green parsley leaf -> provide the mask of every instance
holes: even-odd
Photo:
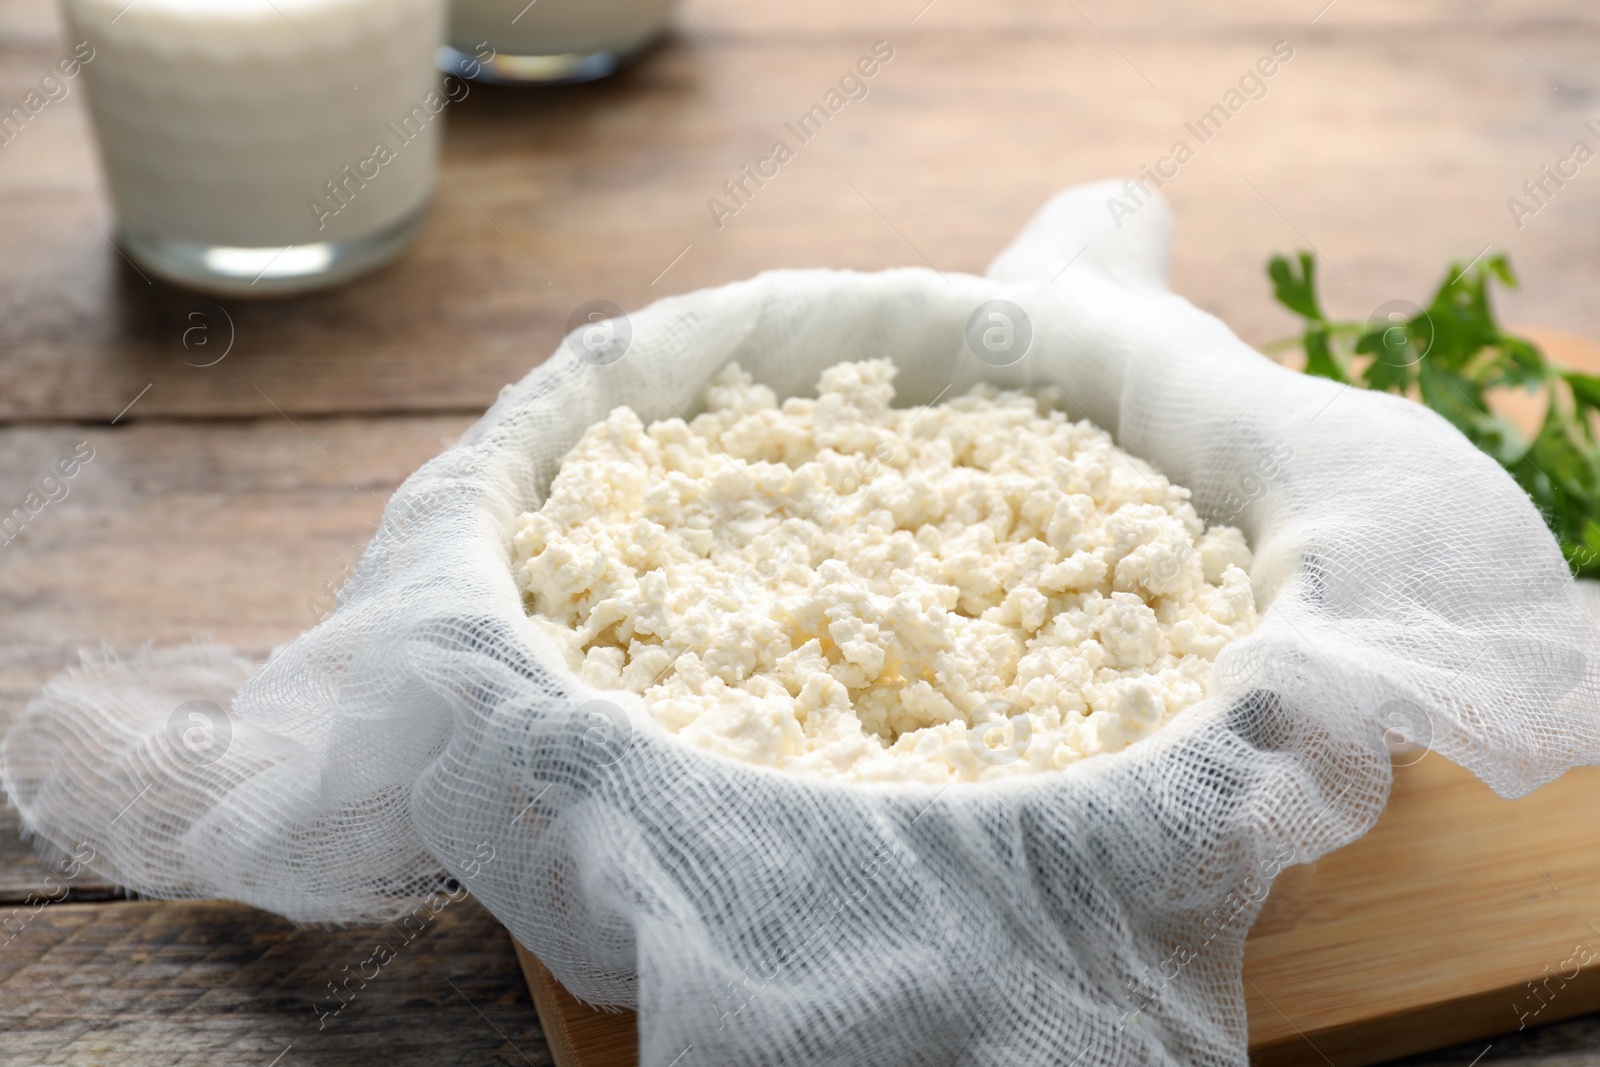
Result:
[[[1477,447],[1500,463],[1538,507],[1576,576],[1600,576],[1600,377],[1553,366],[1533,342],[1502,331],[1492,305],[1491,281],[1513,289],[1518,281],[1504,254],[1464,266],[1455,262],[1425,308],[1410,318],[1367,323],[1332,321],[1324,312],[1316,290],[1316,256],[1302,250],[1293,261],[1277,254],[1269,259],[1268,272],[1277,301],[1304,321],[1303,333],[1291,341],[1306,353],[1305,373],[1417,399],[1443,416]],[[1546,408],[1542,425],[1530,440],[1491,411],[1487,395],[1498,388],[1543,392]]]

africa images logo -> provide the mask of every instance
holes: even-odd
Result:
[[[203,767],[215,763],[225,755],[231,745],[232,735],[231,719],[227,712],[214,702],[196,698],[179,705],[168,718],[165,733],[180,758],[194,767]]]

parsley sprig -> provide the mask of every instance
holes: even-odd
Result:
[[[1277,300],[1305,321],[1303,335],[1284,343],[1304,349],[1306,373],[1418,399],[1448,420],[1473,443],[1505,468],[1539,508],[1576,575],[1600,578],[1600,450],[1595,417],[1600,411],[1600,377],[1564,369],[1551,363],[1531,341],[1505,333],[1497,323],[1489,293],[1493,279],[1512,289],[1518,283],[1503,254],[1466,267],[1454,262],[1429,304],[1411,316],[1399,311],[1371,322],[1335,321],[1326,315],[1317,296],[1314,255],[1300,251],[1296,262],[1282,256],[1271,257],[1268,270]],[[1491,410],[1487,394],[1504,388],[1543,394],[1546,410],[1540,428],[1531,440]]]

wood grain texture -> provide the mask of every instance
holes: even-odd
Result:
[[[1591,1014],[1563,1022],[1535,1027],[1483,1041],[1471,1042],[1390,1062],[1384,1067],[1467,1067],[1480,1057],[1483,1067],[1512,1064],[1516,1067],[1589,1067],[1596,1062],[1595,1049],[1600,1047],[1600,1015]]]
[[[1431,754],[1412,767],[1398,769],[1389,808],[1369,835],[1312,865],[1283,872],[1246,944],[1245,973],[1254,1062],[1264,1065],[1332,1062],[1357,1067],[1395,1056],[1556,1021],[1600,1008],[1600,860],[1585,829],[1600,820],[1600,768],[1579,768],[1518,801],[1502,800],[1466,772]]]
[[[428,925],[407,935],[389,924],[332,930],[303,928],[243,905],[218,902],[130,902],[48,905],[0,948],[0,1065],[83,1067],[106,1064],[214,1067],[224,1064],[304,1064],[424,1067],[493,1065],[546,1067],[550,1061],[507,933],[471,898],[443,907]]]
[[[276,303],[225,302],[235,347],[220,365],[200,369],[171,329],[190,301],[128,269],[102,236],[111,223],[79,91],[46,109],[0,158],[0,420],[111,419],[150,385],[127,418],[275,414],[267,398],[291,413],[475,410],[554,349],[575,306],[601,296],[633,309],[664,295],[739,279],[771,267],[932,265],[943,271],[980,271],[1046,196],[1071,183],[1132,172],[1163,155],[1276,39],[1290,40],[1297,55],[1166,187],[1180,214],[1175,286],[1255,342],[1281,335],[1291,323],[1272,305],[1262,268],[1268,253],[1313,244],[1327,256],[1333,309],[1361,316],[1392,297],[1422,298],[1451,256],[1466,260],[1490,244],[1511,251],[1528,284],[1510,303],[1518,317],[1600,337],[1600,311],[1588,297],[1600,268],[1600,180],[1584,174],[1518,230],[1505,201],[1600,117],[1600,16],[1579,2],[1482,0],[1483,13],[1442,0],[1391,11],[1375,3],[1341,0],[1312,26],[1304,0],[1198,9],[1176,4],[937,1],[911,23],[925,0],[818,7],[705,0],[685,4],[670,39],[635,68],[603,84],[530,93],[481,86],[449,113],[436,213],[418,246],[394,268],[330,294]],[[705,205],[880,38],[896,49],[863,100],[853,102],[720,229]],[[8,0],[0,9],[0,100],[19,97],[63,47],[47,0]]]
[[[636,1065],[640,1057],[635,1013],[631,1011],[608,1011],[584,1004],[558,983],[536,956],[518,942],[512,942],[537,1010],[546,1043],[555,1067],[577,1067],[581,1065]]]

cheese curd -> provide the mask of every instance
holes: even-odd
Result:
[[[833,779],[945,782],[1049,771],[1129,745],[1206,696],[1211,666],[1224,645],[1257,625],[1248,547],[1237,528],[1203,526],[1188,494],[1090,423],[1070,421],[1042,395],[978,386],[965,396],[922,409],[893,409],[895,366],[876,360],[836,365],[822,374],[817,397],[782,401],[732,363],[713,379],[698,417],[645,424],[626,406],[588,430],[562,464],[543,507],[518,519],[514,540],[515,573],[533,618],[588,684],[640,694],[656,721],[683,741],[742,761]]]

